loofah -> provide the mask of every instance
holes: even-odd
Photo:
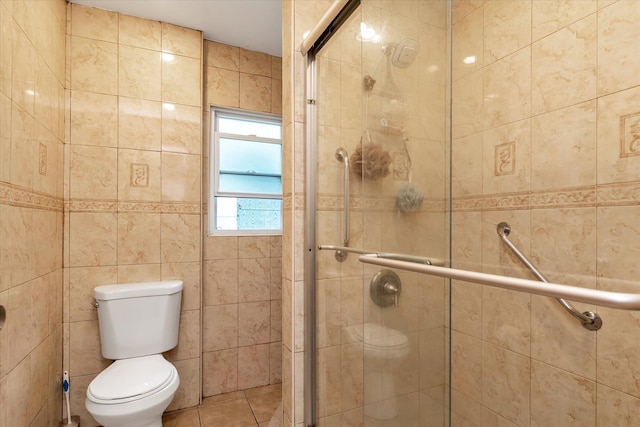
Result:
[[[420,208],[423,202],[424,198],[422,191],[418,187],[409,183],[402,186],[398,191],[396,199],[396,205],[401,212],[405,213],[414,211]]]
[[[391,156],[388,151],[385,150],[382,145],[374,143],[370,143],[365,145],[359,144],[350,158],[354,172],[367,179],[376,180],[387,176],[390,172],[389,167],[392,161]]]

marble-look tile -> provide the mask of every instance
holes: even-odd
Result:
[[[204,43],[204,57],[205,65],[208,66],[220,68],[233,71],[239,71],[239,61],[240,63],[239,54],[240,48],[233,46],[216,42],[215,41],[205,40]]]
[[[598,98],[597,108],[597,184],[625,182],[640,180],[640,135],[637,130],[640,119],[640,111],[635,102],[640,94],[640,88],[637,87]]]
[[[238,373],[238,348],[233,349],[210,352],[203,353],[203,396],[212,396],[232,392],[238,389],[237,377]]]
[[[30,394],[31,390],[30,383],[30,358],[26,357],[15,369],[14,368],[4,380],[5,384],[4,396],[4,400],[7,404],[5,418],[16,425],[28,426],[31,420],[30,411]]]
[[[162,51],[173,54],[186,56],[199,59],[201,57],[202,43],[202,33],[199,31],[166,23],[162,23]]]
[[[0,68],[0,92],[7,96],[11,95],[12,77],[13,37],[13,30],[14,22],[10,13],[5,9],[1,9],[0,12],[0,64],[3,64]]]
[[[483,78],[484,104],[482,108],[482,121],[485,130],[527,118],[531,115],[531,47],[526,47],[489,65],[483,71]]]
[[[205,67],[206,83],[206,101],[208,104],[217,105],[225,107],[234,107],[238,108],[240,105],[240,76],[239,72],[222,68],[209,66]]]
[[[200,154],[202,143],[202,127],[201,123],[202,115],[199,107],[164,103],[162,110],[162,151],[166,151],[179,153]]]
[[[110,42],[118,42],[118,14],[107,10],[90,7],[78,4],[72,4],[71,9],[71,35]]]
[[[239,108],[247,110],[265,112],[271,112],[271,78],[250,74],[240,73],[239,88]]]
[[[452,331],[451,340],[451,386],[456,390],[467,397],[476,401],[481,401],[482,395],[482,353],[478,350],[482,348],[482,342],[478,339],[458,332]]]
[[[117,214],[113,213],[71,213],[70,216],[69,259],[71,267],[109,265],[115,265],[116,263],[118,240],[118,229]]]
[[[97,311],[94,305],[95,301],[95,297],[93,291],[96,286],[118,283],[117,278],[117,268],[114,266],[102,266],[100,267],[81,267],[69,269],[69,321],[72,322],[93,320],[97,320]]]
[[[483,374],[482,395],[482,404],[518,425],[529,425],[530,409],[530,392],[531,374],[530,359],[516,353],[488,344],[482,344],[482,370]]]
[[[640,206],[635,205],[631,206],[614,206],[597,208],[597,234],[596,238],[597,262],[598,288],[621,292],[635,292],[636,288],[633,282],[628,279],[638,277],[640,267],[636,261],[640,255],[640,248],[637,244],[640,238],[640,228],[634,220],[640,211]]]
[[[451,18],[453,23],[457,23],[459,20],[483,5],[484,0],[453,0],[451,5],[452,11],[452,16]]]
[[[162,262],[192,262],[199,261],[200,257],[200,230],[201,220],[200,215],[161,214],[161,258]]]
[[[488,130],[483,133],[483,177],[482,182],[483,194],[495,194],[526,191],[530,189],[531,121],[527,119],[507,125]]]
[[[177,279],[184,281],[184,286],[182,296],[182,310],[195,310],[200,308],[201,294],[201,269],[200,262],[192,262],[188,263],[163,263],[161,266],[161,280],[172,280]]]
[[[252,346],[238,348],[238,388],[243,389],[265,385],[269,384],[269,344],[263,344]]]
[[[204,272],[203,276],[204,284],[203,296],[204,300],[204,305],[218,305],[238,303],[238,262],[235,260],[218,260],[204,261],[203,266]]]
[[[483,159],[482,154],[483,136],[481,132],[453,141],[453,146],[456,154],[452,158],[452,187],[453,197],[474,196],[482,195],[483,175]]]
[[[162,139],[161,102],[120,96],[118,110],[118,148],[124,148],[160,151]]]
[[[282,300],[282,282],[283,278],[282,271],[282,262],[281,258],[271,258],[271,265],[270,296],[272,300]]]
[[[251,396],[247,398],[247,399],[255,417],[258,422],[269,421],[272,417],[279,406],[282,398],[281,391],[277,390],[272,392]]]
[[[162,62],[162,86],[161,90],[163,102],[195,106],[200,107],[202,102],[201,89],[201,66],[200,59],[168,54],[164,54]]]
[[[203,307],[203,351],[207,352],[234,348],[238,346],[238,304],[227,304],[229,305],[209,306]]]
[[[198,405],[200,398],[200,358],[193,359],[176,361],[173,363],[177,370],[180,378],[180,384],[172,401],[166,411],[188,408]]]
[[[48,379],[48,360],[52,357],[49,345],[49,340],[45,340],[32,351],[28,359],[30,360],[30,375],[29,382],[31,391],[30,396],[30,410],[31,418],[33,418],[39,413],[41,408],[45,405],[48,397],[49,388]]]
[[[621,47],[626,46],[631,46],[637,38],[637,22],[640,17],[640,4],[632,1],[621,1],[599,11],[597,26],[597,79],[598,95],[604,95],[639,85],[640,79],[632,70],[640,65],[638,57],[627,49]]]
[[[116,96],[88,92],[76,91],[71,91],[71,116],[70,120],[71,128],[70,138],[71,144],[77,144],[97,146],[116,147],[118,134],[118,103]]]
[[[238,304],[238,346],[247,346],[266,343],[270,342],[270,311],[271,305],[269,301],[259,301],[261,302],[241,303]]]
[[[118,44],[72,36],[71,39],[71,55],[70,59],[71,71],[70,89],[116,95],[118,94]]]
[[[256,75],[260,76],[271,77],[271,70],[272,66],[271,61],[271,56],[265,53],[239,48],[239,71],[242,73]]]
[[[596,11],[597,5],[596,1],[569,0],[558,1],[541,1],[532,1],[532,40],[536,41],[591,14]]]
[[[161,52],[123,45],[119,46],[118,71],[118,79],[119,95],[128,97],[159,101],[161,98]]]
[[[621,427],[634,427],[640,419],[640,402],[638,398],[608,387],[599,383],[597,386],[597,425],[606,426],[613,425]]]
[[[282,373],[283,367],[283,347],[282,342],[270,343],[270,361],[269,376],[271,384],[282,383],[283,379]]]
[[[118,200],[123,201],[146,201],[159,202],[161,198],[161,156],[159,152],[155,151],[119,149],[117,154],[118,160]]]
[[[452,88],[453,107],[452,122],[452,137],[456,139],[483,131],[483,78],[484,70],[479,70],[468,75],[456,81]]]
[[[201,178],[201,159],[200,155],[181,154],[162,152],[162,201],[200,202],[201,196],[200,188]]]
[[[546,114],[533,117],[531,127],[531,190],[545,190],[561,187],[574,187],[594,185],[596,181],[596,101],[589,101],[584,103],[569,107]]]
[[[110,365],[111,361],[102,357],[101,345],[99,331],[98,320],[91,321],[73,322],[70,325],[70,360],[69,371],[78,375],[97,374]]]
[[[159,263],[161,258],[160,253],[160,243],[161,215],[153,213],[118,213],[118,264],[140,264]]]
[[[240,236],[238,239],[238,258],[262,258],[270,256],[271,248],[271,236]]]
[[[126,265],[118,265],[118,283],[126,283],[145,282],[161,280],[161,264],[148,264]]]
[[[531,426],[540,427],[552,425],[574,426],[596,425],[596,382],[589,381],[584,378],[573,375],[536,361],[532,361],[531,366]]]
[[[118,23],[119,27],[119,42],[121,45],[130,46],[154,50],[161,50],[161,22],[150,20],[124,14],[120,14]]]
[[[182,411],[169,413],[163,416],[162,423],[164,427],[201,427],[199,413],[197,408]]]
[[[530,44],[531,42],[531,26],[532,6],[530,2],[511,2],[507,3],[500,1],[490,0],[485,2],[484,9],[484,57],[485,65],[512,53]]]
[[[270,342],[277,342],[282,340],[282,300],[273,300],[273,298],[270,302]]]
[[[236,391],[232,392],[229,392],[203,398],[201,406],[211,405],[216,403],[232,401],[242,399],[246,397],[244,391]]]
[[[206,260],[229,259],[238,259],[238,236],[204,236],[204,250],[203,259]]]
[[[29,113],[13,102],[11,114],[11,144],[9,149],[11,166],[10,171],[10,182],[14,184],[27,188],[32,188],[34,185],[34,177],[36,173],[35,167],[38,156],[38,146],[35,142],[34,135],[36,129],[38,125]]]
[[[238,259],[238,298],[240,302],[265,301],[270,299],[270,258],[257,258],[253,259]]]
[[[79,146],[71,146],[69,163],[70,173],[70,195],[71,199],[84,199],[115,200],[117,196],[117,150],[113,148],[78,145]]]
[[[282,80],[272,79],[271,82],[271,113],[279,115],[282,115]]]
[[[532,45],[531,59],[532,65],[532,80],[531,84],[532,92],[532,113],[538,114],[586,101],[594,98],[596,94],[596,42],[597,34],[595,15],[591,15],[540,40]]]
[[[181,311],[179,322],[179,332],[178,343],[176,347],[165,353],[166,360],[174,361],[197,358],[200,356],[200,339],[201,335],[200,310]]]
[[[204,406],[199,409],[200,414],[201,424],[207,426],[212,426],[224,424],[231,426],[250,426],[255,425],[255,419],[248,403],[246,399],[240,399],[227,402],[223,402],[215,404]]]
[[[530,355],[531,326],[530,309],[531,295],[517,292],[487,287],[483,289],[483,309],[482,314],[483,340],[519,353],[528,356]]]

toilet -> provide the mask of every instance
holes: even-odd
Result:
[[[398,415],[396,390],[396,379],[393,372],[396,368],[401,367],[410,352],[409,339],[405,334],[397,330],[372,322],[347,326],[345,331],[351,342],[362,343],[365,366],[364,378],[365,388],[365,417],[375,420],[392,420]]]
[[[102,356],[115,361],[101,373],[88,385],[85,403],[86,408],[96,421],[105,427],[161,427],[163,413],[171,402],[180,382],[176,368],[163,357],[162,353],[176,347],[178,340],[179,320],[183,282],[179,280],[107,285],[95,287],[94,292],[98,314]]]

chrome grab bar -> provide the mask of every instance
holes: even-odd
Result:
[[[319,245],[317,250],[334,250],[338,252],[362,254],[379,258],[390,259],[428,265],[438,265],[443,266],[445,262],[441,259],[431,258],[394,253],[370,251],[353,248],[330,245]]]
[[[531,272],[538,280],[545,283],[550,283],[537,268],[518,249],[507,237],[511,233],[511,228],[508,223],[502,222],[497,225],[497,233],[501,239],[509,248]],[[602,320],[598,314],[594,312],[588,311],[582,313],[575,308],[571,303],[562,298],[556,298],[558,302],[562,305],[564,309],[581,322],[582,326],[591,331],[595,331],[601,328],[602,324]]]
[[[350,213],[349,209],[350,197],[350,166],[348,154],[345,148],[339,147],[335,153],[336,159],[344,163],[344,187],[343,194],[344,198],[343,219],[343,246],[348,248],[350,239]],[[347,252],[338,250],[336,252],[336,258],[340,263],[347,259]]]
[[[640,311],[640,294],[625,293],[605,291],[551,283],[542,283],[538,281],[456,269],[381,258],[366,254],[358,256],[360,262],[447,278],[480,284],[500,288],[557,298],[566,298],[580,302],[618,309]]]

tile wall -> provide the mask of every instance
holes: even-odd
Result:
[[[203,397],[282,382],[282,324],[281,320],[282,286],[281,236],[209,236],[204,226],[203,276]],[[204,60],[205,96],[203,114],[205,134],[205,153],[203,166],[204,200],[208,197],[208,185],[210,106],[233,108],[248,111],[281,114],[281,87],[282,81],[281,58],[211,41],[204,41]]]
[[[526,277],[532,277],[500,243],[494,229],[501,220],[512,224],[511,239],[552,282],[612,291],[637,292],[638,268],[640,160],[637,144],[640,119],[638,96],[640,58],[632,46],[639,35],[640,3],[633,1],[494,1],[470,0],[453,2],[453,267]],[[452,300],[452,353],[453,425],[460,426],[597,426],[634,426],[640,424],[640,388],[634,379],[640,371],[638,314],[575,303],[578,310],[596,310],[603,319],[603,328],[596,333],[586,330],[552,299],[455,282]]]
[[[165,355],[180,373],[181,383],[169,410],[198,405],[200,400],[201,334],[201,228],[202,102],[202,34],[198,31],[70,3],[68,10],[67,43],[67,101],[69,110],[65,138],[65,211],[64,290],[65,366],[69,367],[73,386],[72,405],[81,416],[83,425],[96,425],[84,408],[84,394],[89,382],[111,362],[101,357],[98,323],[92,293],[95,285],[180,278],[185,284],[180,322],[179,345]]]
[[[63,0],[30,2],[4,1],[0,2],[0,237],[0,304],[7,308],[6,321],[0,333],[0,426],[57,426],[60,419],[63,332],[62,319],[63,160],[65,103],[64,99],[66,6]]]

